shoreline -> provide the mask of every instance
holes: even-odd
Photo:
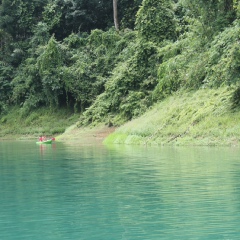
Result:
[[[141,139],[137,136],[134,137],[139,138],[138,143],[132,143],[127,141],[128,138],[132,138],[135,136],[129,135],[121,134],[113,132],[118,128],[116,127],[109,127],[105,126],[97,127],[91,127],[93,128],[87,127],[81,128],[71,126],[69,131],[68,128],[64,133],[57,136],[48,136],[51,137],[55,137],[55,141],[58,142],[82,145],[102,145],[105,140],[107,139],[106,144],[107,143],[124,145],[137,145],[147,147],[145,146],[150,146],[154,147],[159,146],[159,147],[166,146],[183,146],[212,147],[229,147],[240,148],[240,142],[234,138],[226,139],[222,145],[217,141],[209,141],[208,138],[200,140],[192,141],[184,141],[184,138],[182,139],[183,143],[173,142],[175,141],[166,143],[166,139],[162,139],[162,144],[154,142],[149,142],[149,144],[146,144],[146,138]],[[39,136],[35,135],[14,135],[8,134],[0,138],[0,142],[7,141],[32,141],[36,142]],[[110,142],[107,138],[110,134]],[[121,141],[115,141],[120,140]]]
[[[77,142],[80,144],[102,144],[106,137],[115,131],[116,127],[108,127],[104,125],[102,125],[94,127],[89,127],[79,128],[75,125],[73,125],[66,129],[66,131],[62,134],[60,135],[55,137],[56,141],[63,142]]]
[[[46,133],[47,137],[55,137],[57,143],[58,142],[70,142],[72,141],[82,143],[102,143],[107,136],[115,131],[116,127],[108,127],[103,125],[94,127],[87,127],[79,128],[75,125],[72,125],[66,129],[64,133],[55,136],[51,136],[47,134]],[[17,134],[7,134],[4,136],[0,136],[0,141],[25,141],[36,140],[40,137],[36,134],[21,134],[23,135]]]

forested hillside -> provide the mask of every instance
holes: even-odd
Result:
[[[67,109],[71,112],[79,114],[81,125],[87,125],[91,123],[106,122],[117,126],[142,114],[154,104],[163,100],[173,93],[183,89],[190,90],[217,88],[224,85],[232,86],[234,90],[232,94],[232,108],[238,107],[240,103],[240,0],[234,0],[85,0],[0,0],[0,113],[2,117],[9,112],[11,108],[18,106],[19,115],[24,118],[30,113],[41,107],[46,107],[50,109]],[[117,3],[117,10],[112,7]]]

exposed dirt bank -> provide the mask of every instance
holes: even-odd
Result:
[[[66,142],[66,141],[70,142],[69,141],[79,142],[81,144],[93,144],[102,143],[107,136],[111,133],[114,132],[115,128],[113,127],[108,127],[104,125],[99,126],[90,128],[89,127],[85,128],[79,128],[74,125],[66,129],[66,130],[63,134],[56,137],[56,141]]]

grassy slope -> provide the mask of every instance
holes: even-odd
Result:
[[[231,103],[232,89],[225,87],[226,88],[214,89],[204,89],[192,92],[179,92],[173,96],[169,97],[156,105],[149,111],[139,118],[127,123],[118,129],[105,140],[105,143],[138,144],[164,145],[168,144],[185,145],[238,145],[240,138],[240,111],[231,109]]]
[[[0,138],[5,139],[22,138],[20,139],[35,137],[42,135],[53,136],[60,133],[63,133],[67,127],[76,122],[79,116],[74,115],[70,112],[64,109],[52,110],[46,108],[42,108],[35,111],[25,116],[21,116],[21,110],[17,108],[13,108],[6,116],[0,117]]]
[[[6,116],[0,118],[0,138],[17,138],[23,139],[31,137],[36,137],[42,134],[50,136],[55,136],[64,133],[56,138],[60,141],[72,139],[79,142],[87,142],[91,143],[105,139],[105,143],[135,144],[150,145],[164,145],[168,144],[185,145],[240,145],[240,109],[233,110],[231,106],[231,98],[233,89],[225,87],[218,89],[203,89],[198,91],[188,92],[179,92],[172,96],[157,104],[142,116],[125,124],[114,131],[114,128],[108,128],[102,124],[97,127],[78,128],[73,124],[77,122],[79,116],[73,115],[65,110],[52,111],[48,109],[40,109],[23,118],[19,113],[19,109],[14,109]]]
[[[75,115],[65,109],[51,110],[47,108],[42,108],[34,111],[26,116],[21,116],[21,109],[17,108],[13,108],[7,115],[0,117],[0,139],[16,139],[20,140],[37,139],[41,135],[45,135],[49,137],[55,137],[57,141],[77,142],[79,144],[92,144],[101,143],[106,136],[113,132],[115,128],[112,127],[110,128],[103,124],[93,127],[91,126],[82,128],[78,128],[76,123],[79,119],[79,115]]]

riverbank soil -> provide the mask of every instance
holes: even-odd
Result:
[[[66,130],[62,135],[56,137],[56,141],[67,142],[72,141],[76,142],[76,141],[81,144],[101,144],[108,135],[115,131],[116,127],[110,127],[103,125],[92,127],[78,128],[75,124],[67,129]]]

